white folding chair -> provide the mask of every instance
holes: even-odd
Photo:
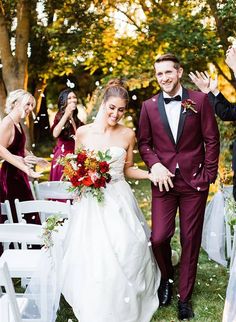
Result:
[[[31,181],[29,181],[30,188],[34,199],[36,199],[36,195],[34,185],[35,184]]]
[[[226,206],[224,206],[225,227],[226,235],[226,257],[229,259],[231,259],[232,252],[233,246],[234,232],[231,228],[229,224],[228,225],[226,217],[227,215],[226,211]],[[226,198],[234,198],[232,197],[233,191],[233,186],[231,185],[229,186],[224,186],[223,191],[224,199],[226,202]]]
[[[3,222],[6,223],[13,223],[13,219],[11,209],[10,204],[8,200],[6,200],[2,203],[1,204],[1,211],[0,216],[2,215],[7,216],[7,219]],[[9,247],[9,243],[4,243],[3,245],[4,249],[7,249]],[[18,244],[16,243],[14,243],[14,248],[18,249]]]
[[[42,224],[49,216],[58,214],[61,218],[70,218],[71,206],[69,199],[66,203],[58,201],[46,200],[38,200],[24,201],[20,201],[17,199],[15,199],[15,204],[18,220],[19,223],[23,221],[24,214],[33,213],[37,212],[39,214],[41,222]]]
[[[42,233],[43,233],[41,225],[30,224],[22,223],[15,223],[9,224],[0,225],[0,242],[7,243],[13,242],[21,244],[21,249],[5,249],[2,255],[1,259],[7,262],[10,271],[11,277],[17,277],[21,278],[21,284],[24,288],[28,282],[29,278],[33,275],[37,268],[40,260],[41,253],[41,249],[28,249],[26,245],[43,245]]]
[[[36,318],[22,318],[22,313],[27,305],[29,300],[29,299],[22,294],[18,295],[16,294],[14,288],[8,267],[6,262],[0,260],[0,321],[3,322],[47,322],[39,316]],[[2,285],[5,290],[4,294],[1,289]]]
[[[1,259],[6,261],[9,267],[10,273],[12,277],[31,277],[37,266],[41,251],[40,249],[29,249],[23,248],[21,249],[5,249],[2,255]],[[40,225],[21,223],[14,223],[12,224],[8,224],[0,225],[0,242],[16,242],[22,244],[27,243],[25,244],[43,245],[42,234],[42,226]]]
[[[41,182],[35,181],[34,184],[35,189],[36,199],[42,200],[47,199],[55,199],[59,200],[62,199],[64,200],[73,199],[73,194],[67,190],[71,187],[71,183],[70,182],[62,181],[51,181]]]
[[[7,217],[6,221],[4,222],[13,223],[13,219],[11,209],[10,204],[8,200],[6,200],[2,203],[1,204],[1,211],[0,215],[6,215]]]

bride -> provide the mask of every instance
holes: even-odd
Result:
[[[151,320],[153,313],[157,310],[159,303],[157,295],[157,289],[159,285],[160,273],[152,255],[149,240],[149,231],[129,185],[124,179],[124,175],[130,178],[141,179],[151,179],[151,175],[146,171],[133,168],[133,150],[135,142],[135,135],[133,131],[119,123],[125,112],[128,101],[128,93],[120,80],[114,80],[109,82],[105,90],[101,108],[94,123],[80,127],[76,133],[75,151],[81,145],[87,149],[103,151],[109,149],[112,157],[110,164],[112,179],[104,191],[105,197],[105,202],[101,206],[92,196],[85,197],[73,205],[72,219],[69,225],[65,242],[65,252],[63,260],[63,269],[62,292],[65,298],[72,307],[79,322],[147,322]]]
[[[157,290],[159,286],[160,276],[159,269],[152,254],[149,238],[150,232],[129,185],[125,180],[124,176],[137,179],[151,179],[151,175],[146,171],[133,168],[133,150],[135,142],[135,135],[133,131],[119,123],[125,112],[128,101],[128,93],[120,80],[114,80],[109,82],[105,90],[102,104],[99,112],[94,122],[79,128],[76,133],[75,151],[80,146],[87,149],[105,151],[109,149],[111,158],[110,167],[111,181],[104,190],[104,202],[101,204],[89,194],[73,204],[71,217],[67,225],[66,234],[63,240],[62,261],[56,254],[59,270],[59,288],[57,284],[57,301],[53,301],[52,310],[57,310],[59,289],[73,309],[75,315],[80,322],[149,322],[159,305]],[[57,268],[55,274],[50,273],[50,282],[58,272]],[[47,265],[42,264],[42,272]],[[55,317],[49,319],[54,321]]]

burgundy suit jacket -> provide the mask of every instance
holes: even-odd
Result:
[[[162,92],[146,101],[144,101],[142,106],[139,125],[138,140],[139,150],[142,158],[149,169],[156,163],[160,162],[174,174],[178,162],[180,172],[185,181],[192,187],[198,191],[203,191],[208,189],[210,183],[214,182],[217,176],[219,151],[219,133],[213,107],[210,104],[207,95],[200,92],[183,89],[183,94],[182,101],[188,98],[196,103],[195,107],[196,113],[191,110],[184,111],[182,106],[181,109],[177,135],[177,141],[175,142],[170,128],[165,110],[163,96]],[[152,184],[153,194],[159,195],[164,194],[159,191],[159,189]]]

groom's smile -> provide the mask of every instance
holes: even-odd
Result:
[[[183,71],[184,70],[180,67],[177,68],[174,63],[175,62],[169,61],[161,61],[163,62],[155,63],[155,65],[156,77],[159,85],[162,90],[168,94],[168,95],[173,96],[177,93],[181,85],[180,86],[180,81]]]

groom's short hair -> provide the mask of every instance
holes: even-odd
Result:
[[[154,65],[157,63],[159,63],[165,61],[170,61],[174,62],[174,68],[179,69],[181,66],[179,59],[173,54],[171,53],[167,53],[162,55],[157,58]]]

